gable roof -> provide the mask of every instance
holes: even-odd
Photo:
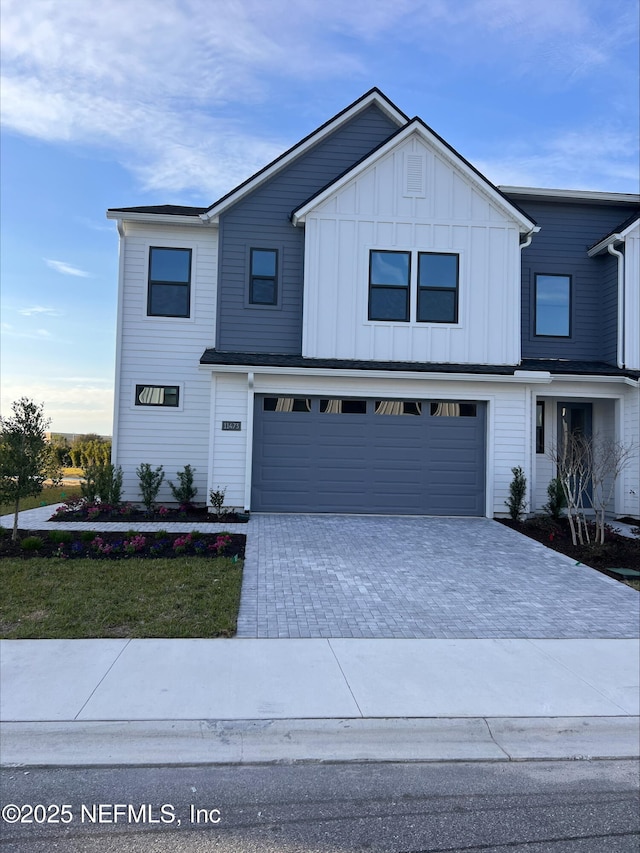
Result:
[[[360,172],[364,170],[377,160],[384,156],[414,133],[419,134],[428,145],[460,171],[499,207],[518,222],[521,233],[528,233],[538,230],[536,222],[448,143],[418,117],[414,117],[389,138],[335,179],[308,199],[291,213],[291,219],[294,225],[303,223],[307,214],[318,205],[342,188]]]
[[[406,124],[409,118],[376,87],[374,87],[354,102],[245,181],[215,202],[203,212],[202,218],[209,221],[216,219],[224,211],[251,192],[305,152],[328,136],[355,116],[374,105],[381,109],[398,127]]]

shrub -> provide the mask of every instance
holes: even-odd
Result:
[[[223,511],[226,492],[226,488],[221,490],[219,486],[217,490],[210,490],[209,496],[211,504],[214,509],[216,515],[219,519],[224,515]]]
[[[20,546],[22,550],[29,551],[35,551],[40,549],[43,545],[43,541],[41,537],[37,536],[28,536],[21,541]]]
[[[513,478],[509,487],[510,497],[505,503],[509,511],[510,518],[514,521],[518,521],[525,509],[525,501],[527,485],[527,481],[522,468],[520,466],[512,468]]]
[[[91,503],[99,501],[117,506],[121,501],[122,494],[123,474],[121,466],[116,466],[108,464],[95,464],[87,465],[84,469],[84,480],[81,484],[81,491],[84,498]]]
[[[49,533],[49,538],[51,542],[56,543],[68,543],[72,541],[72,533],[68,531],[54,530]]]
[[[169,481],[169,486],[175,500],[183,507],[188,508],[192,506],[198,490],[193,484],[195,471],[190,465],[186,465],[183,471],[178,471],[177,475],[179,482],[178,486],[174,485],[173,482]]]
[[[561,478],[554,478],[549,483],[547,488],[548,502],[541,507],[552,519],[557,520],[561,517],[562,511],[567,505],[566,498],[562,484]]]
[[[158,466],[154,471],[148,463],[141,463],[136,471],[139,481],[139,489],[143,504],[148,512],[152,510],[160,488],[164,478],[163,466]]]
[[[81,542],[91,542],[97,535],[96,531],[84,530],[79,533]]]

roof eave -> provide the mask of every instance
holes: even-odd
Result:
[[[216,224],[202,219],[201,215],[178,215],[164,214],[142,213],[133,213],[115,209],[111,209],[107,211],[106,218],[112,220],[138,222],[144,222],[158,224],[164,224],[169,223],[175,225],[181,225],[202,227],[204,225],[210,226]]]

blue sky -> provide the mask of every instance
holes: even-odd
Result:
[[[111,433],[117,286],[117,239],[115,225],[104,217],[107,207],[166,203],[207,205],[376,85],[407,115],[418,115],[496,184],[638,192],[638,5],[636,0],[302,0],[114,0],[3,0],[1,21],[2,55],[2,235],[2,412],[9,415],[11,402],[24,394],[42,403],[55,431]]]

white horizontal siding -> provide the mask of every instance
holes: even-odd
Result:
[[[247,376],[240,374],[218,374],[214,380],[215,397],[213,408],[213,430],[212,467],[210,481],[212,490],[226,489],[225,506],[244,508],[246,458],[247,458],[248,415],[247,410],[248,393]],[[222,421],[241,421],[241,431],[222,431]]]
[[[215,345],[215,329],[217,270],[217,231],[212,228],[199,229],[176,226],[151,226],[139,223],[125,223],[126,232],[121,244],[123,277],[121,285],[121,308],[118,334],[119,368],[116,379],[117,419],[114,429],[115,462],[123,467],[126,499],[139,501],[138,481],[134,470],[143,462],[164,466],[166,478],[158,498],[163,503],[173,500],[167,481],[177,482],[176,472],[188,464],[196,468],[197,500],[207,501],[208,444],[209,440],[210,375],[199,370],[199,360],[205,348]],[[163,246],[192,249],[191,313],[190,318],[159,318],[146,316],[149,246]],[[135,406],[135,388],[136,384],[175,385],[180,387],[180,409]]]
[[[516,364],[520,356],[520,264],[518,225],[490,202],[477,186],[472,184],[452,164],[430,150],[414,135],[305,216],[305,285],[303,331],[303,352],[304,356],[432,362]],[[415,322],[417,255],[412,256],[414,286],[411,294],[412,322],[369,322],[368,317],[369,250],[375,249],[454,252],[460,255],[459,321],[456,325],[419,323]],[[406,153],[421,153],[427,164],[426,196],[412,198],[404,194],[404,165]]]

